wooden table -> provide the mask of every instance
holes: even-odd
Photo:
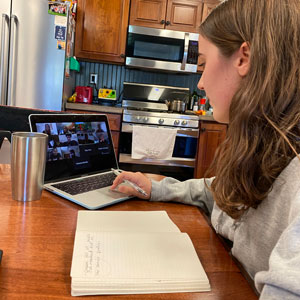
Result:
[[[39,299],[74,299],[70,293],[71,281],[70,274],[73,246],[77,216],[77,212],[83,208],[48,192],[44,191],[40,200],[26,203],[12,200],[11,196],[10,169],[9,165],[0,165],[0,247],[4,252],[0,269],[0,299],[28,299],[32,300]],[[165,210],[182,232],[187,232],[191,238],[200,259],[211,283],[212,292],[198,293],[156,294],[140,295],[92,296],[83,299],[97,299],[102,297],[107,300],[169,299],[175,300],[218,299],[257,299],[257,297],[235,263],[201,213],[196,207],[181,204],[152,202],[137,200],[130,200],[106,208],[106,210],[135,210],[148,211]]]

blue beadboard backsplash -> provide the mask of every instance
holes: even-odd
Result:
[[[200,78],[201,74],[178,74],[146,71],[142,70],[130,69],[124,66],[108,64],[96,63],[80,61],[80,72],[76,74],[75,81],[76,86],[86,86],[90,85],[90,74],[94,73],[98,74],[98,79],[97,88],[109,88],[116,89],[118,98],[123,89],[123,82],[132,82],[139,83],[163,85],[181,87],[188,87],[191,93],[197,88],[197,84]],[[201,91],[197,90],[200,95]]]

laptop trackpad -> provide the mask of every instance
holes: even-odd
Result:
[[[74,200],[79,202],[93,209],[100,206],[107,205],[114,203],[114,200],[118,200],[117,202],[127,199],[131,197],[126,194],[115,191],[110,190],[110,187],[106,187],[101,189],[92,191],[74,196]]]

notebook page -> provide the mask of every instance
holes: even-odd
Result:
[[[181,232],[169,217],[166,211],[82,211],[84,210],[78,212],[77,227],[77,231],[93,231],[112,232],[110,231],[119,232]]]
[[[208,281],[207,277],[196,253],[192,243],[188,235],[184,233],[149,233],[145,234],[141,233],[117,232],[80,232],[76,232],[71,272],[71,277],[78,279],[92,278],[104,282],[109,282],[114,279],[123,280],[137,279],[154,280],[176,280],[183,279]]]

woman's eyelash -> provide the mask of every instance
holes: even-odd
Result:
[[[204,67],[205,65],[205,63],[202,63],[197,66],[201,67]]]

